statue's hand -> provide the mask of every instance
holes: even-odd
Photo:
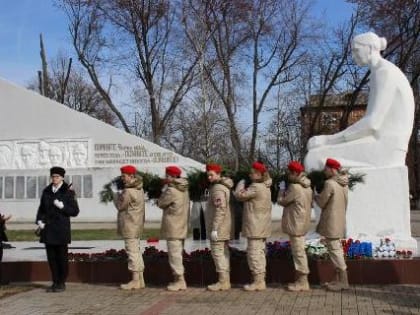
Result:
[[[307,146],[308,150],[325,145],[327,141],[327,137],[322,135],[320,136],[315,136],[309,139]]]

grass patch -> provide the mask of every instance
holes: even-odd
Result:
[[[72,230],[72,240],[76,241],[83,240],[119,240],[123,239],[117,234],[117,229],[84,229],[82,230]],[[18,241],[38,241],[39,239],[32,230],[8,230],[7,235],[9,239],[9,242]],[[160,237],[160,229],[145,229],[142,234],[141,239],[146,239],[150,237]]]
[[[32,290],[36,288],[42,287],[41,285],[31,284],[26,284],[22,285],[0,285],[0,299],[13,295],[21,293]]]

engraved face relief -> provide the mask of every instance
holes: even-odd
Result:
[[[85,166],[87,163],[87,148],[81,143],[77,143],[79,144],[74,145],[72,149],[73,164],[76,166]]]
[[[37,154],[35,149],[33,145],[31,145],[27,144],[22,146],[20,151],[20,155],[22,163],[22,167],[28,169],[32,169],[37,167]]]
[[[50,146],[49,144],[43,141],[41,141],[38,146],[39,162],[40,167],[47,168],[51,165],[50,160],[49,154]]]
[[[49,152],[49,157],[52,165],[62,165],[63,161],[63,153],[61,149],[59,147],[55,146],[51,146]]]
[[[6,168],[10,167],[11,163],[12,151],[9,147],[5,145],[1,145],[0,148],[0,168]]]

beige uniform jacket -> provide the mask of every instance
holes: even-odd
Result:
[[[168,185],[168,186],[163,192],[156,204],[163,210],[163,214],[161,228],[161,237],[164,239],[184,239],[187,237],[188,227],[188,222],[190,206],[188,187],[188,181],[183,178],[178,178]]]
[[[213,183],[209,190],[209,199],[207,203],[207,208],[205,214],[207,237],[210,238],[211,231],[217,231],[218,235],[218,241],[228,240],[232,239],[233,230],[232,225],[234,221],[233,210],[230,206],[230,190],[233,186],[233,182],[230,178],[222,177],[218,183]]]
[[[237,200],[244,202],[242,228],[242,232],[245,237],[250,238],[268,238],[271,234],[271,219],[272,211],[271,192],[270,188],[272,184],[271,178],[269,178],[263,182],[255,182],[246,188],[239,183],[234,193]]]
[[[126,185],[121,194],[114,194],[114,203],[118,211],[117,224],[118,230],[118,234],[125,238],[139,238],[144,228],[145,206],[142,178],[136,175],[133,182]]]
[[[319,223],[316,231],[321,235],[328,238],[341,238],[345,236],[346,216],[346,211],[348,200],[348,174],[339,174],[325,181],[324,188],[320,194],[314,198],[316,202],[322,210]]]
[[[295,182],[290,182],[287,190],[285,196],[281,196],[281,191],[278,196],[278,203],[284,207],[282,218],[282,228],[283,232],[293,236],[303,236],[308,232],[310,225],[312,202],[312,196],[311,181],[302,172]]]

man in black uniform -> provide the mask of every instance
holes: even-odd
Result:
[[[60,167],[52,167],[50,170],[51,180],[51,184],[44,189],[42,194],[39,207],[36,218],[36,223],[41,229],[40,242],[45,244],[48,261],[52,277],[53,282],[46,292],[61,292],[65,290],[65,283],[68,272],[68,245],[71,241],[71,234],[70,217],[78,216],[79,210],[74,191],[70,189],[70,187],[64,180],[65,170]]]

